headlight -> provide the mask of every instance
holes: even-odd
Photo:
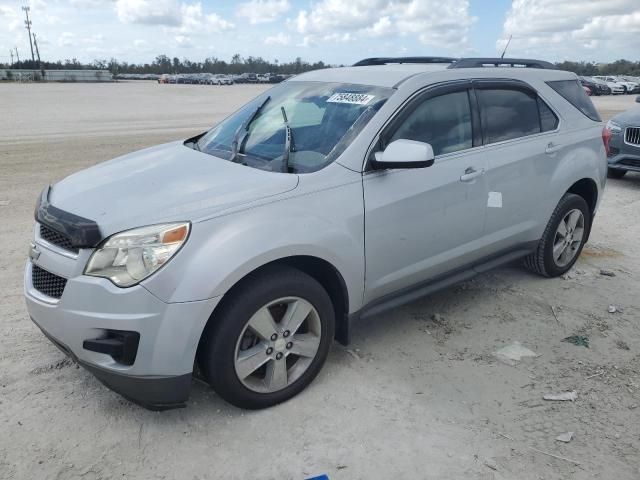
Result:
[[[622,131],[622,127],[617,123],[611,120],[609,120],[606,125],[607,128],[613,133],[619,133]]]
[[[190,223],[176,223],[156,225],[133,229],[116,234],[108,238],[91,256],[84,273],[87,275],[107,278],[116,285],[122,287],[129,287],[138,283],[152,274],[170,260],[178,251],[187,239],[190,228]]]

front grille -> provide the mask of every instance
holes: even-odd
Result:
[[[625,143],[633,145],[640,146],[640,127],[627,127],[625,131]]]
[[[633,167],[640,168],[640,160],[636,159],[624,159],[617,163],[619,164]]]
[[[58,246],[62,248],[73,252],[78,253],[79,249],[73,246],[70,239],[64,235],[52,229],[45,225],[41,224],[40,227],[40,237],[44,240],[50,243]]]
[[[32,283],[34,288],[41,293],[52,298],[61,298],[67,282],[67,279],[64,278],[51,273],[41,268],[36,265],[32,265]]]

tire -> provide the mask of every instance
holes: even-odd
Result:
[[[232,291],[212,317],[203,335],[198,351],[198,359],[201,370],[212,387],[223,399],[240,408],[257,409],[269,407],[290,399],[307,387],[320,371],[327,357],[333,340],[335,327],[335,314],[331,299],[320,283],[310,276],[294,268],[282,266],[268,266],[248,276]],[[288,336],[285,327],[285,313],[311,309],[297,329],[292,328]],[[255,358],[261,366],[253,370],[253,364],[241,363]],[[274,323],[264,323],[265,308]],[[291,314],[293,325],[303,317],[304,313],[297,318]],[[253,329],[252,324],[261,327],[262,334]],[[243,372],[252,371],[246,377],[240,374],[240,368]],[[283,367],[285,384],[274,379],[282,379]],[[274,325],[277,337],[274,342],[273,332]],[[297,355],[298,350],[307,354]]]
[[[532,271],[546,277],[556,277],[568,272],[577,260],[588,237],[591,225],[591,212],[584,198],[578,195],[567,193],[562,198],[556,207],[546,227],[542,237],[535,252],[525,258],[525,267]],[[571,233],[564,237],[559,231],[561,222],[565,222],[566,218],[570,213],[579,211],[583,219],[570,229]],[[566,257],[555,258],[554,249],[557,245],[559,252],[563,239],[568,242],[562,253]],[[582,228],[582,234],[579,241],[575,239],[579,228]],[[564,223],[566,232],[568,223]]]
[[[625,170],[617,169],[613,168],[608,168],[607,175],[609,178],[620,179],[626,175],[627,171]]]

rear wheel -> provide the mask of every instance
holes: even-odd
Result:
[[[613,168],[608,168],[608,170],[607,174],[609,178],[619,179],[622,178],[626,174],[626,170],[617,169]]]
[[[583,197],[568,193],[563,196],[553,213],[535,252],[526,257],[525,266],[531,270],[544,276],[551,277],[562,275],[570,269],[578,258],[587,239],[591,223],[591,214],[587,204]]]
[[[334,334],[335,322],[333,305],[328,294],[318,282],[307,274],[289,267],[267,267],[257,274],[252,274],[230,295],[212,320],[213,325],[204,332],[199,355],[200,365],[206,378],[221,397],[238,407],[253,409],[265,408],[287,400],[302,391],[318,374],[327,357]]]

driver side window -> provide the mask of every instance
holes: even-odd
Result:
[[[402,139],[413,140],[431,144],[436,156],[469,148],[473,146],[471,111],[467,90],[445,94],[425,100],[412,111],[399,126],[388,141],[390,143],[395,140]]]

